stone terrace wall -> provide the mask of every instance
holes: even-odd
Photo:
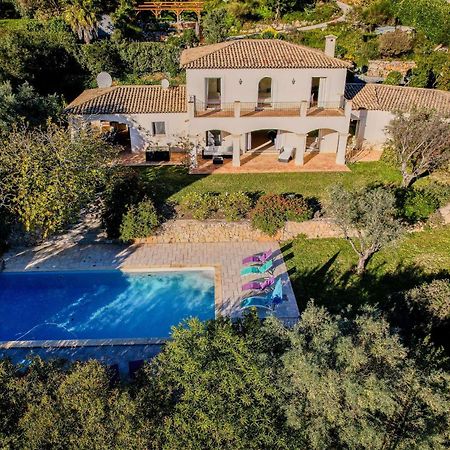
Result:
[[[282,241],[291,239],[300,234],[304,234],[309,238],[316,238],[339,237],[343,235],[333,222],[328,219],[316,219],[298,223],[296,222],[287,222],[284,228],[279,231],[275,236],[269,236],[258,230],[253,229],[249,221],[233,222],[229,222],[213,220],[200,221],[179,219],[166,222],[159,229],[154,236],[143,239],[137,240],[137,243],[206,243],[225,242],[276,241]]]

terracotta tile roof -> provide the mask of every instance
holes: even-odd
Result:
[[[187,69],[236,69],[269,68],[349,68],[351,64],[342,60],[327,56],[321,51],[285,41],[274,39],[243,39],[184,50],[181,56],[181,66]]]
[[[353,84],[351,83],[346,85],[345,92],[345,97],[352,101],[352,109],[361,109],[391,111],[407,111],[413,108],[419,108],[432,109],[444,114],[450,114],[450,92],[442,91],[434,89],[430,89],[374,84]]]
[[[65,108],[65,112],[72,114],[86,115],[95,114],[129,114],[162,113],[180,113],[187,112],[186,90],[184,85],[180,86],[175,86],[164,89],[158,85],[115,86],[107,88],[90,89],[85,91]]]

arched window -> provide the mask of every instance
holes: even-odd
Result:
[[[259,81],[258,88],[258,106],[262,107],[267,106],[271,106],[272,100],[272,79],[269,77],[264,77]]]

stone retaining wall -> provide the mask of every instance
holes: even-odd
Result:
[[[178,219],[165,222],[154,235],[145,239],[137,240],[137,243],[177,243],[184,242],[189,243],[244,242],[258,241],[262,242],[275,240],[280,241],[288,240],[293,238],[300,234],[304,234],[309,238],[316,238],[339,237],[343,235],[333,222],[328,219],[316,219],[303,222],[287,222],[284,228],[279,231],[275,236],[269,236],[258,230],[253,229],[249,221],[231,222],[212,220],[201,221],[193,220]]]

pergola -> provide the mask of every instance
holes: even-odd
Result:
[[[177,18],[177,22],[180,22],[180,17],[182,13],[186,11],[193,12],[197,15],[198,21],[200,21],[200,15],[204,5],[204,1],[179,1],[170,0],[166,1],[152,1],[142,2],[137,5],[136,8],[137,11],[151,11],[158,19],[160,16],[162,11],[169,11],[175,13]]]

